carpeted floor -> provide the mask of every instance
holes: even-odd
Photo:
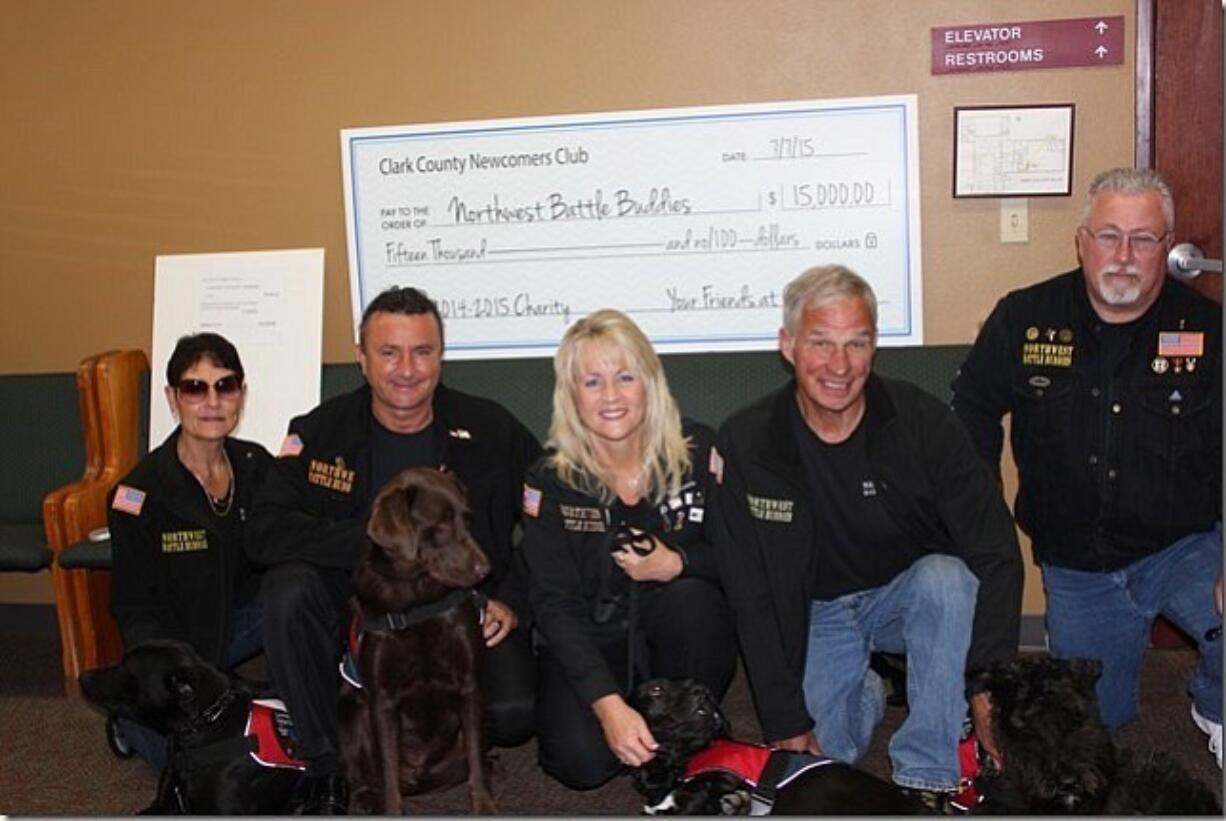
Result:
[[[0,738],[4,738],[4,752],[0,760],[0,813],[11,815],[123,815],[137,812],[151,800],[157,782],[153,773],[141,760],[117,760],[104,742],[103,717],[82,701],[63,698],[58,647],[44,639],[0,634],[0,658],[8,660],[0,674]],[[1143,679],[1144,713],[1143,720],[1120,731],[1118,741],[1125,746],[1166,751],[1222,796],[1221,774],[1206,749],[1204,736],[1190,722],[1184,686],[1195,657],[1188,650],[1150,652]],[[578,793],[559,786],[537,768],[534,741],[519,748],[501,751],[499,771],[495,778],[495,798],[503,815],[636,815],[641,806],[627,778],[619,778],[594,791]],[[758,738],[758,730],[744,677],[739,674],[724,704],[739,738]],[[470,810],[466,790],[460,787],[440,794],[408,800],[409,815],[464,815]],[[888,778],[888,737],[904,717],[903,709],[891,707],[862,766]]]

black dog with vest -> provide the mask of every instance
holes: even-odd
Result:
[[[971,679],[970,689],[990,694],[993,733],[1004,762],[999,772],[989,772],[977,781],[985,800],[975,809],[978,814],[1027,815],[1079,814],[1106,815],[1221,815],[1222,809],[1213,794],[1169,756],[1159,752],[1144,754],[1117,747],[1099,715],[1095,686],[1102,670],[1098,660],[1083,659],[1061,660],[1041,655],[995,663]]]
[[[650,814],[888,815],[927,814],[923,804],[897,786],[841,762],[800,753],[793,753],[729,739],[730,726],[709,690],[695,681],[656,679],[637,686],[632,703],[643,716],[659,746],[654,758],[634,773],[634,783],[647,802],[643,811]]]
[[[84,672],[78,677],[87,699],[114,714],[139,722],[169,738],[168,760],[160,776],[155,800],[142,814],[241,815],[284,814],[304,764],[293,756],[289,719],[278,702],[259,700],[248,684],[227,676],[200,657],[189,644],[173,640],[152,640],[129,648],[118,666]]]

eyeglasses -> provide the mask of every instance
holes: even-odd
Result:
[[[1170,231],[1159,235],[1148,232],[1125,234],[1115,228],[1104,228],[1096,232],[1084,226],[1080,228],[1094,241],[1100,251],[1111,254],[1115,254],[1126,241],[1136,257],[1150,257],[1159,251],[1160,247],[1170,235]]]
[[[238,395],[242,388],[242,382],[236,374],[230,374],[219,379],[210,385],[207,381],[199,379],[181,379],[175,387],[180,396],[191,402],[201,402],[207,397],[210,387],[215,391],[219,398],[230,398]]]

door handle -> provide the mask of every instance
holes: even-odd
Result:
[[[1185,282],[1191,281],[1205,271],[1223,272],[1223,264],[1221,260],[1206,259],[1199,247],[1191,243],[1182,243],[1173,247],[1168,254],[1167,261],[1167,269],[1170,276]]]

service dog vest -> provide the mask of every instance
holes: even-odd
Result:
[[[704,773],[720,771],[731,773],[752,786],[750,815],[769,815],[773,805],[775,792],[807,771],[834,762],[831,758],[784,750],[773,750],[765,746],[724,739],[720,739],[704,750],[691,757],[685,769],[684,780],[688,781]]]
[[[282,701],[275,699],[252,699],[244,735],[253,740],[253,748],[250,752],[251,759],[262,766],[306,770],[306,762],[294,756],[293,722]]]

